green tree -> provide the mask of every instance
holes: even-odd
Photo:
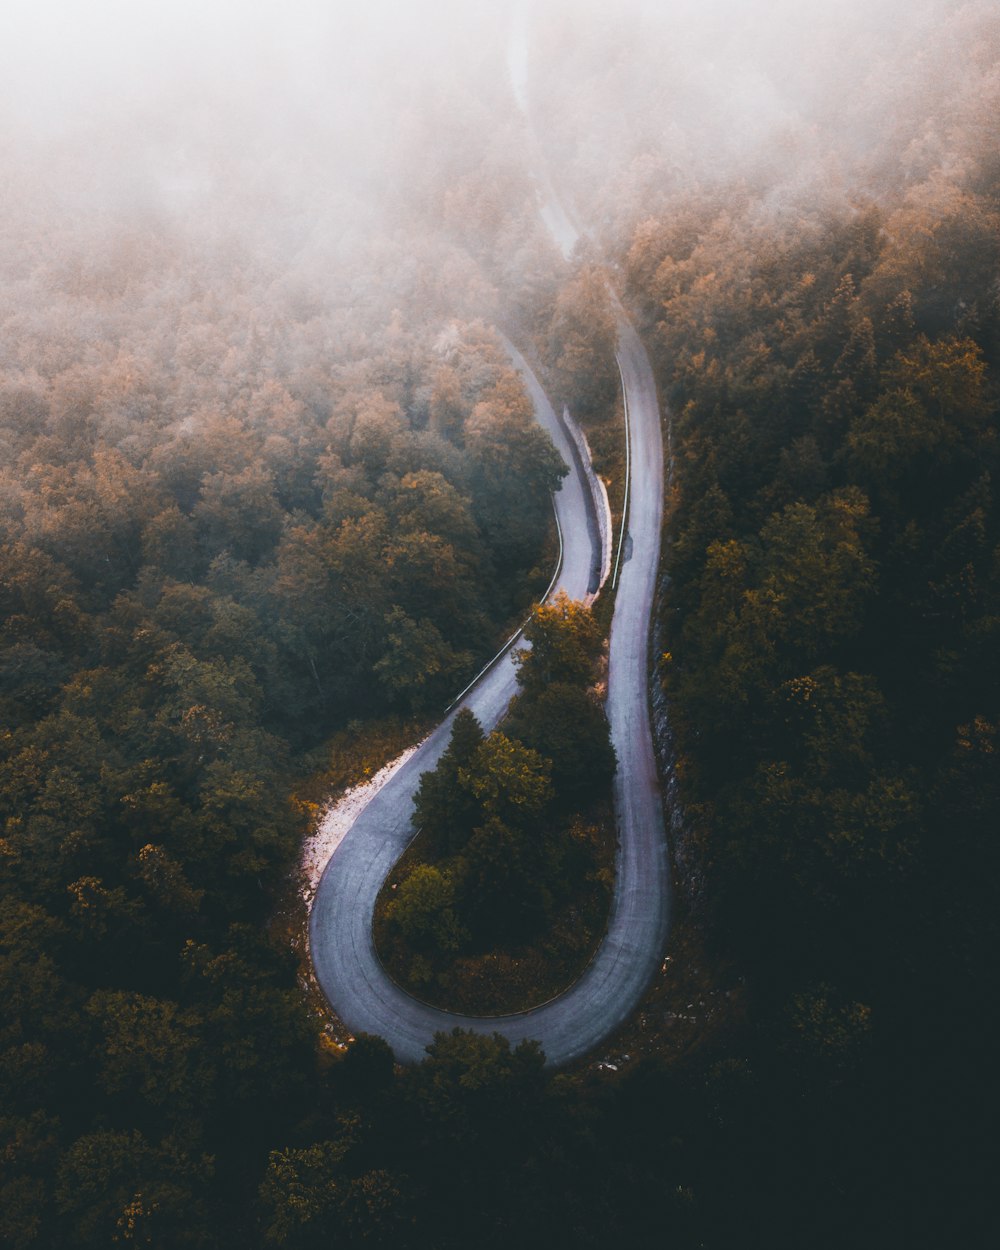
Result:
[[[456,713],[448,746],[436,768],[422,774],[415,798],[414,824],[426,833],[437,853],[442,855],[456,852],[465,844],[481,811],[480,805],[469,789],[459,781],[459,773],[470,766],[484,740],[483,732],[473,713],[464,707]]]
[[[289,1148],[272,1152],[259,1196],[266,1213],[266,1241],[293,1250],[319,1250],[333,1243],[349,1246],[391,1247],[399,1244],[407,1225],[405,1180],[382,1168],[358,1172],[351,1167],[351,1154],[357,1132],[354,1122],[344,1121],[339,1139],[319,1142],[305,1148]]]
[[[176,1003],[139,994],[117,991],[100,991],[91,997],[84,1010],[96,1027],[94,1054],[99,1066],[99,1084],[107,1094],[127,1100],[140,1100],[171,1118],[188,1116],[212,1097],[213,1074],[196,1017]]]
[[[452,953],[458,950],[467,939],[467,933],[459,921],[456,909],[456,891],[454,881],[450,873],[427,863],[417,866],[400,885],[397,895],[389,905],[386,913],[388,922],[415,949],[433,954]]]
[[[100,1130],[78,1138],[65,1153],[59,1165],[55,1195],[57,1209],[64,1218],[68,1236],[64,1244],[83,1247],[121,1243],[152,1247],[163,1245],[197,1248],[211,1246],[213,1237],[204,1202],[205,1189],[213,1174],[213,1160],[206,1156],[188,1156],[174,1143],[153,1146],[139,1131]]]
[[[549,913],[551,906],[551,893],[545,881],[547,857],[546,831],[525,827],[524,823],[507,824],[494,814],[474,831],[459,860],[460,883],[458,892],[459,914],[479,949],[515,946],[534,935]]]
[[[770,639],[780,641],[789,653],[815,657],[828,647],[854,636],[861,627],[866,600],[875,586],[875,567],[864,546],[863,532],[869,509],[866,497],[854,487],[827,496],[817,507],[793,503],[767,521],[760,533],[763,556],[759,587],[748,592],[741,616]]]
[[[453,486],[441,473],[428,470],[422,470],[404,474],[395,489],[392,514],[401,533],[431,533],[460,549],[477,550],[478,536],[471,510],[471,499]]]
[[[581,418],[605,416],[614,404],[618,386],[618,375],[615,360],[617,341],[617,326],[607,281],[596,267],[586,266],[560,291],[556,301],[549,332],[549,350],[554,361],[558,389],[573,411]]]
[[[499,1034],[487,1035],[455,1029],[450,1033],[437,1033],[427,1052],[428,1058],[406,1075],[407,1097],[417,1110],[429,1139],[446,1147],[448,1156],[463,1157],[463,1172],[474,1157],[467,1152],[483,1150],[487,1161],[501,1158],[527,1130],[532,1111],[539,1105],[545,1085],[544,1056],[537,1042],[525,1041],[512,1049],[508,1040]]]
[[[859,1002],[846,1002],[830,984],[820,984],[794,996],[788,1010],[790,1035],[783,1049],[802,1067],[818,1069],[824,1078],[841,1085],[854,1071],[871,1042],[872,1028],[871,1007]],[[808,1074],[815,1079],[815,1072]]]
[[[267,1220],[265,1236],[268,1242],[293,1250],[311,1250],[330,1243],[337,1232],[337,1214],[342,1184],[341,1178],[342,1166],[351,1144],[349,1138],[345,1140],[320,1142],[304,1148],[287,1148],[271,1153],[260,1193]]]
[[[502,567],[531,564],[537,551],[539,535],[549,511],[549,494],[557,489],[568,470],[546,434],[534,420],[530,406],[519,384],[515,391],[512,384],[489,400],[480,400],[465,426],[465,445],[473,467],[474,509],[483,531]]]
[[[430,619],[412,620],[400,606],[393,606],[386,617],[387,651],[374,665],[374,672],[393,697],[411,710],[426,708],[435,696],[441,697],[465,669],[471,658],[468,652],[455,652]]]
[[[389,1045],[381,1037],[360,1033],[351,1042],[343,1058],[335,1068],[339,1086],[346,1101],[369,1104],[380,1094],[390,1092],[394,1078],[395,1059]]]
[[[950,434],[944,426],[931,420],[923,404],[909,389],[886,391],[852,422],[846,441],[852,467],[862,481],[875,486],[892,482],[907,473],[919,456],[933,453]]]
[[[504,726],[508,734],[550,761],[553,790],[559,807],[578,810],[594,798],[606,794],[616,767],[616,757],[610,738],[610,729],[602,708],[592,696],[578,687],[564,683],[554,683],[530,697],[524,696],[516,703]]]
[[[459,780],[479,800],[485,815],[518,824],[522,824],[540,816],[552,797],[550,777],[551,765],[536,752],[495,730],[481,744],[467,767],[459,770]]]

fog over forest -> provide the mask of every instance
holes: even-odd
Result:
[[[0,1244],[22,1250],[146,1247],[441,1250],[669,1245],[684,1250],[979,1246],[992,1192],[994,1048],[984,988],[994,974],[1000,737],[1000,5],[981,0],[0,0],[0,1087]],[[568,471],[541,425],[508,340],[583,431],[615,523],[626,501],[618,318],[632,321],[666,442],[664,529],[649,678],[673,885],[670,942],[642,1004],[595,1053],[553,1075],[536,1043],[440,1033],[420,1064],[398,1065],[384,1039],[352,1035],[325,1002],[310,965],[303,849],[331,802],[420,742],[530,611],[536,648],[501,733],[466,718],[417,800],[430,858],[394,866],[375,930],[392,977],[425,1001],[486,1016],[551,999],[576,980],[605,932],[616,877],[615,756],[605,714],[612,599],[538,610],[560,549],[550,499]]]
[[[512,4],[378,1],[361,6],[310,2],[174,4],[10,0],[0,18],[0,112],[5,159],[20,171],[6,190],[14,205],[35,206],[42,187],[58,180],[60,202],[89,217],[129,222],[151,211],[173,217],[243,217],[277,246],[302,246],[305,220],[328,231],[364,229],[415,165],[447,166],[455,139],[490,150],[516,121],[501,89]],[[707,180],[755,176],[804,200],[873,179],[881,162],[920,164],[929,145],[948,143],[948,136],[923,128],[932,99],[951,97],[957,110],[969,91],[967,29],[989,17],[990,5],[839,0],[829,3],[633,0],[615,6],[542,0],[524,7],[533,33],[533,90],[540,103],[556,90],[564,115],[543,137],[547,155],[591,182],[639,163],[660,194]],[[996,35],[986,24],[972,46],[977,58],[991,59]],[[938,35],[943,17],[951,18],[948,38]],[[996,97],[979,100],[984,119]]]

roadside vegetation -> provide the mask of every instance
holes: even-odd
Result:
[[[1000,236],[996,170],[986,165],[951,190],[946,204],[927,187],[784,232],[739,222],[725,189],[703,206],[701,221],[727,220],[692,237],[674,222],[646,226],[626,258],[634,292],[647,309],[665,389],[673,403],[678,495],[659,673],[669,702],[689,827],[687,852],[700,867],[702,916],[715,951],[733,957],[749,981],[758,1038],[750,1068],[778,1102],[801,1108],[775,1131],[775,1141],[825,1153],[838,1141],[837,1185],[902,1148],[900,1108],[923,1106],[923,1123],[906,1147],[927,1152],[947,1140],[963,1159],[978,1117],[959,1092],[986,1058],[968,1014],[993,958],[996,910],[979,883],[995,878],[999,792],[994,761],[1000,724],[1000,548],[997,301],[992,279]],[[868,1209],[886,1222],[910,1192],[911,1176],[893,1169]],[[795,1058],[784,1076],[772,1066],[775,1051]]]
[[[29,143],[5,112],[0,395],[0,1243],[15,1250],[315,1250],[325,1246],[433,1250],[670,1245],[678,1250],[873,1250],[993,1244],[994,1032],[1000,675],[998,18],[990,1],[863,4],[867,25],[843,27],[845,6],[786,5],[779,38],[757,21],[758,77],[696,72],[744,55],[747,31],[714,28],[661,34],[658,4],[584,21],[585,0],[539,28],[536,125],[608,253],[672,405],[675,495],[657,675],[670,701],[685,822],[673,845],[687,939],[669,952],[655,989],[608,1051],[553,1075],[536,1047],[458,1033],[438,1036],[423,1063],[401,1070],[378,1038],[332,1047],[269,923],[294,869],[318,775],[340,784],[390,754],[408,726],[429,721],[547,582],[548,492],[561,472],[488,325],[525,335],[595,437],[611,394],[600,290],[544,240],[495,38],[441,55],[461,81],[429,91],[408,45],[385,97],[359,78],[356,98],[386,103],[350,152],[302,121],[294,149],[267,154],[214,132],[197,95],[198,133],[179,142],[165,111],[160,149],[106,117]],[[604,923],[562,892],[568,880],[606,907],[603,800],[610,772],[588,632],[547,662],[544,637],[522,664],[523,694],[497,736],[461,720],[446,769],[420,792],[430,842],[422,887],[392,892],[402,968],[452,994],[457,958],[481,961],[469,994],[490,982],[485,954]],[[744,94],[772,75],[782,124],[754,130]],[[357,161],[364,177],[315,189],[315,171]],[[815,24],[796,63],[786,57],[796,25]],[[180,160],[173,198],[149,180]]]
[[[405,248],[382,216],[315,191],[307,224],[290,174],[260,189],[253,160],[234,155],[229,136],[205,126],[185,157],[215,194],[177,211],[150,190],[146,209],[111,196],[98,214],[87,197],[101,180],[115,186],[121,160],[142,180],[147,142],[106,117],[100,133],[120,134],[121,150],[88,132],[17,142],[3,129],[10,180],[3,207],[0,390],[0,984],[6,1005],[0,1039],[0,1243],[14,1247],[206,1246],[263,1244],[258,1192],[272,1151],[313,1138],[305,1122],[331,1089],[320,1019],[310,1013],[273,908],[285,898],[321,779],[339,786],[383,751],[360,727],[381,724],[386,742],[437,715],[549,581],[550,491],[565,472],[487,320],[492,299],[476,259],[442,226],[443,170],[432,166],[399,178],[414,201],[379,207],[407,222]],[[334,260],[315,221],[330,218],[355,241]],[[454,143],[449,174],[481,162],[480,147]],[[81,186],[76,153],[92,153]],[[296,135],[299,157],[317,135]]]
[[[609,792],[616,761],[602,707],[593,690],[603,641],[590,609],[563,596],[535,608],[523,635],[531,645],[516,652],[520,692],[502,725],[486,737],[470,711],[457,714],[449,746],[435,771],[424,774],[416,798],[414,822],[421,832],[381,891],[376,915],[376,945],[389,974],[417,996],[453,1011],[487,1015],[521,1010],[547,1000],[571,984],[590,960],[605,930],[614,866],[614,839]]]

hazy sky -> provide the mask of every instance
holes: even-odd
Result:
[[[276,107],[293,107],[299,98],[348,96],[353,83],[379,81],[391,95],[394,75],[447,75],[466,39],[496,40],[514,0],[362,0],[169,0],[4,0],[0,7],[0,99],[21,125],[69,126],[101,106],[133,107],[198,87],[270,95]],[[664,41],[664,52],[678,45],[730,65],[742,56],[750,63],[764,50],[786,50],[791,67],[798,44],[903,18],[921,6],[920,0],[695,0],[575,0],[569,9],[577,25],[598,22],[609,30],[639,13]],[[528,0],[527,9],[559,9],[562,0]]]
[[[461,123],[485,129],[484,149],[497,129],[509,19],[515,0],[103,0],[0,0],[0,140],[10,155],[39,141],[75,145],[80,180],[90,164],[104,169],[104,184],[133,183],[143,162],[172,193],[197,180],[221,152],[244,166],[298,162],[303,183],[337,177],[348,187],[378,183],[377,172],[411,139],[406,119],[436,93],[462,111]],[[909,37],[913,51],[907,69],[926,54],[941,59],[948,50],[935,47],[933,13],[965,9],[961,0],[559,0],[525,0],[533,32],[560,30],[561,53],[551,75],[578,132],[577,146],[672,150],[660,140],[672,130],[692,135],[700,159],[715,161],[718,173],[749,151],[766,153],[808,113],[850,127],[850,110],[878,71],[880,48],[891,53]],[[437,121],[419,134],[440,155],[453,139]],[[538,88],[545,69],[537,55],[530,64]],[[464,88],[451,98],[448,91],[464,77]],[[574,74],[587,86],[577,92]]]
[[[0,8],[0,94],[22,123],[72,124],[76,110],[112,103],[128,107],[196,85],[234,91],[257,91],[275,95],[275,105],[318,92],[344,95],[354,80],[378,73],[391,93],[390,75],[404,64],[431,73],[441,67],[456,26],[476,22],[480,3],[449,0],[364,0],[363,4],[332,0],[88,0],[4,0]]]

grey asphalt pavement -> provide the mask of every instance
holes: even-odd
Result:
[[[562,1065],[591,1051],[632,1013],[659,964],[667,932],[669,887],[663,814],[652,743],[648,697],[649,629],[658,565],[663,492],[663,447],[656,391],[650,364],[637,335],[622,314],[619,330],[619,359],[626,394],[632,441],[629,529],[610,638],[608,717],[619,764],[614,788],[620,847],[608,934],[583,977],[562,996],[541,1007],[516,1015],[485,1018],[456,1015],[421,1004],[389,980],[374,950],[371,921],[380,886],[413,835],[412,804],[421,773],[434,767],[448,743],[454,710],[362,811],[328,864],[319,885],[310,917],[311,954],[318,981],[338,1016],[350,1030],[385,1037],[400,1062],[419,1062],[436,1032],[459,1027],[487,1034],[499,1031],[514,1044],[528,1038],[540,1041],[550,1065]],[[572,470],[554,499],[564,543],[562,567],[555,588],[579,599],[586,595],[595,555],[587,511],[592,500],[554,411],[522,358],[514,354],[541,423]],[[487,731],[501,718],[517,686],[509,650],[456,706],[470,708]]]

